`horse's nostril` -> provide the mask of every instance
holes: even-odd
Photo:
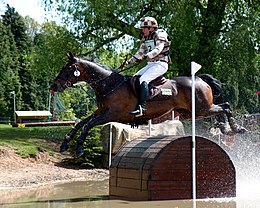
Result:
[[[55,91],[57,91],[58,87],[57,83],[52,83],[50,87],[50,90]]]
[[[52,94],[53,95],[55,91],[52,89],[49,90],[50,94]]]

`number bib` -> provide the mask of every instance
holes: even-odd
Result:
[[[148,50],[148,52],[151,52],[155,47],[155,42],[152,38],[152,40],[147,40],[146,39],[145,44]]]

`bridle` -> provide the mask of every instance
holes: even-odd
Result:
[[[71,87],[72,85],[70,81],[73,75],[74,76],[75,76],[77,80],[80,75],[80,72],[78,66],[78,64],[76,60],[74,60],[72,64],[69,66],[71,69],[69,75],[65,77],[60,75],[60,74],[57,76],[57,80],[56,80],[61,86],[61,87],[65,89],[67,87]],[[60,82],[63,81],[64,81],[64,83]]]
[[[78,63],[77,60],[73,60],[72,64],[69,66],[71,69],[70,73],[68,74],[70,75],[64,76],[66,77],[60,75],[60,73],[57,77],[56,81],[60,84],[62,88],[73,87],[75,88],[75,86],[73,86],[69,80],[71,80],[72,76],[75,76],[76,78],[76,82],[79,76],[80,76],[80,72],[78,67]],[[97,80],[90,81],[89,80],[88,85],[97,84],[102,81],[103,81],[108,78],[106,76],[105,78],[101,78]],[[60,82],[63,81],[65,82]]]

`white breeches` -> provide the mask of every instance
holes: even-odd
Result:
[[[168,69],[168,63],[164,62],[159,61],[155,62],[148,62],[146,66],[141,69],[135,74],[133,75],[141,75],[140,80],[140,84],[144,81],[148,83],[160,76],[164,74]]]

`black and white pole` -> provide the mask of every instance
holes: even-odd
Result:
[[[201,68],[201,65],[200,65],[195,62],[191,62],[191,66],[192,84],[192,177],[193,201],[193,208],[196,208],[196,147],[195,128],[195,115],[196,117],[195,110],[195,75],[197,71]]]

